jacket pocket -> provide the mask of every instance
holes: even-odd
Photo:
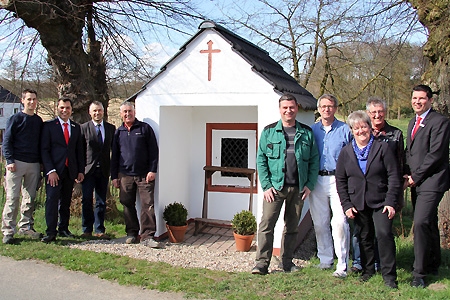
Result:
[[[268,158],[272,159],[276,159],[280,158],[281,145],[281,141],[268,141],[267,148],[267,152],[266,154]]]
[[[382,183],[378,183],[377,188],[378,192],[381,193],[386,193],[388,188],[387,185],[388,184]]]
[[[300,148],[301,146],[300,151],[301,149],[300,153],[302,160],[308,162],[310,158],[311,146],[307,141],[301,141]]]

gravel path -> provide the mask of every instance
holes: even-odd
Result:
[[[220,270],[230,272],[250,272],[254,265],[255,259],[255,251],[245,252],[240,252],[229,250],[212,250],[204,246],[195,247],[181,244],[173,244],[169,242],[162,242],[165,246],[164,249],[154,249],[143,245],[137,244],[127,245],[122,239],[108,241],[102,240],[95,240],[87,241],[77,244],[72,244],[68,247],[89,251],[110,253],[139,259],[143,259],[152,262],[165,262],[174,266],[178,266],[186,268],[204,268],[212,270]],[[297,250],[295,256],[294,263],[299,266],[304,267],[309,264],[308,259],[314,255],[315,243],[315,239],[311,239],[310,233],[307,238],[301,246]],[[279,267],[280,262],[278,257],[273,257],[270,267],[271,272],[282,271]]]

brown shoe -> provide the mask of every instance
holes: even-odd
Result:
[[[110,236],[104,233],[96,233],[93,235],[99,239],[108,240],[112,239],[110,237]]]
[[[90,232],[84,232],[81,236],[81,238],[88,238],[92,237],[92,233]]]

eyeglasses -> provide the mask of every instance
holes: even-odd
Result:
[[[318,107],[323,110],[330,109],[330,110],[334,108],[336,108],[336,106],[327,105],[323,105]]]
[[[384,115],[385,113],[386,112],[382,110],[380,111],[370,111],[368,112],[372,115],[376,115],[376,114],[380,115]]]

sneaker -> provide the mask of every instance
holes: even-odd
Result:
[[[2,240],[3,244],[12,244],[13,242],[13,235],[5,235]]]
[[[301,270],[302,269],[293,263],[289,264],[291,265],[283,266],[283,271],[287,273],[292,272],[296,272]]]
[[[339,270],[341,271],[336,270],[332,275],[337,278],[346,278],[347,276],[347,272],[345,271]]]
[[[147,246],[151,248],[157,248],[155,249],[163,248],[162,244],[158,242],[152,238],[150,238],[140,241],[140,244]]]
[[[39,239],[43,237],[43,234],[35,231],[34,229],[22,229],[24,230],[19,230],[18,233],[20,235],[26,236],[30,237],[34,239]]]
[[[333,266],[333,264],[320,263],[319,265],[316,265],[316,267],[322,270],[324,270],[331,269]]]
[[[253,274],[260,275],[267,275],[268,273],[268,267],[266,266],[261,265],[257,265],[252,269],[251,273]]]
[[[135,236],[127,236],[126,240],[125,241],[126,244],[134,244],[138,243],[137,237]]]

